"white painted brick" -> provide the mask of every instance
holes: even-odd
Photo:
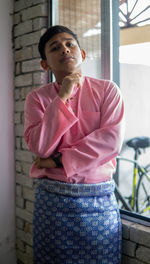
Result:
[[[33,208],[34,210],[33,202],[31,202],[27,201],[26,203],[26,207],[25,207],[27,211],[33,214]]]
[[[19,124],[21,121],[21,114],[22,113],[18,112],[14,114],[14,120],[15,124]]]
[[[20,75],[15,77],[15,85],[16,87],[20,87],[32,85],[32,74],[23,74],[25,75]]]
[[[39,71],[43,69],[41,68],[40,63],[40,59],[33,59],[31,60],[30,60],[22,62],[22,71],[23,73],[35,71]]]
[[[33,203],[34,199],[34,189],[32,188],[33,189],[29,188],[23,187],[23,198],[29,201],[32,201]]]
[[[33,5],[36,5],[42,3],[47,3],[47,0],[32,0]]]
[[[15,49],[20,49],[21,47],[21,37],[20,36],[16,38],[15,37],[14,43]]]
[[[17,252],[17,259],[22,262],[16,262],[19,264],[34,264],[33,261],[33,260],[32,258],[31,260],[27,254],[22,252],[18,250],[17,250],[16,254]]]
[[[20,112],[24,111],[24,107],[25,101],[19,101],[15,102],[15,103],[14,107],[16,112]]]
[[[24,112],[22,112],[21,119],[21,123],[24,124],[24,119],[25,121],[24,116]]]
[[[21,18],[20,13],[16,13],[15,15],[14,13],[14,25],[19,24],[21,22]]]
[[[33,217],[33,215],[29,212],[26,210],[22,209],[18,207],[16,207],[16,216],[24,220],[30,222],[28,223],[32,223]]]
[[[19,50],[15,51],[15,61],[20,61],[30,59],[32,58],[32,47],[26,47],[24,48],[23,48]]]
[[[33,258],[33,248],[29,246],[26,246],[26,250],[27,254],[30,258]]]
[[[16,195],[21,197],[22,195],[22,187],[19,185],[17,185],[16,188]]]
[[[24,209],[25,203],[24,199],[20,197],[16,197],[16,206],[20,208]]]
[[[15,145],[17,149],[20,149],[21,147],[21,141],[20,137],[16,137],[15,141]]]
[[[24,100],[25,100],[27,95],[32,89],[32,87],[28,86],[30,87],[25,87],[21,88],[21,99]]]
[[[15,2],[15,11],[17,12],[21,10],[25,9],[33,5],[33,0],[19,0]]]
[[[19,173],[23,170],[22,169],[20,162],[15,162],[15,163],[16,172],[20,172]]]
[[[33,58],[40,58],[40,55],[38,49],[38,45],[34,45],[32,46],[33,52],[32,50],[33,54]]]
[[[22,264],[28,264],[28,262],[26,254],[18,249],[16,251],[17,263]]]
[[[22,74],[21,73],[21,67],[20,63],[16,63],[15,67],[15,71],[16,75]]]
[[[24,150],[28,150],[28,148],[27,144],[24,139],[24,137],[22,137],[21,140],[22,149]]]
[[[32,224],[27,222],[26,221],[24,231],[27,233],[32,234],[33,232]]]
[[[17,241],[17,249],[22,250],[20,251],[25,252],[25,243],[19,239]]]
[[[30,189],[33,185],[33,180],[31,178],[18,173],[16,175],[16,183],[20,184],[22,186],[30,187]]]
[[[24,220],[21,219],[17,217],[16,220],[16,227],[19,229],[23,230],[24,228]]]
[[[16,124],[15,127],[15,135],[18,136],[23,136],[24,132],[24,125],[22,124]]]
[[[32,32],[32,20],[29,20],[22,23],[19,23],[19,24],[15,26],[14,31],[14,35],[15,37],[28,33]]]
[[[15,101],[19,100],[20,98],[20,90],[19,89],[15,89],[14,96]]]
[[[38,44],[39,42],[39,40],[41,36],[43,33],[43,28],[42,30],[34,32],[27,34],[24,35],[19,38],[21,39],[17,41],[19,42],[18,45],[20,44],[20,47],[24,47],[29,46],[34,44]]]
[[[43,3],[47,3],[47,0],[17,0],[19,1],[15,1],[15,12],[18,12],[22,10],[31,6]]]
[[[40,55],[38,49],[38,45],[34,45],[32,46],[33,52],[33,57],[36,58],[40,58]]]
[[[47,11],[48,13],[47,6],[44,4],[39,4],[41,5],[34,6],[23,10],[22,13],[22,20],[24,21],[38,17],[47,16]]]
[[[31,152],[24,150],[16,150],[16,160],[18,160],[28,162],[32,162],[33,160],[33,156]]]
[[[28,245],[32,246],[32,235],[21,230],[17,229],[16,232],[17,237],[28,244]]]
[[[22,166],[23,174],[27,176],[29,176],[29,174],[31,167],[32,162],[29,163],[25,162],[21,162]]]
[[[37,17],[39,18],[35,18],[33,21],[33,28],[34,32],[36,30],[38,30],[44,27],[46,28],[48,25],[48,23],[47,18],[43,17]]]
[[[17,262],[24,264],[33,264],[32,235],[32,224],[34,195],[33,180],[29,176],[29,172],[34,156],[32,153],[27,150],[27,146],[23,138],[24,108],[24,103],[27,95],[33,88],[33,74],[39,70],[41,73],[40,62],[40,57],[37,48],[41,35],[46,31],[48,18],[47,20],[47,0],[17,0],[14,4],[14,9],[16,13],[14,15],[14,37],[15,59],[15,75],[16,73],[15,82],[15,115],[14,119],[15,123],[16,145],[17,148],[15,152],[16,166],[16,201],[17,207],[16,211],[17,241],[18,246],[17,253]],[[40,75],[40,81],[39,85],[42,85],[43,79],[45,83],[45,72]],[[37,76],[34,75],[34,87],[38,86],[37,82]],[[23,208],[25,202],[26,209]]]

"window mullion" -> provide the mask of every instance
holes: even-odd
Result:
[[[104,79],[110,79],[112,78],[111,69],[112,71],[111,59],[112,39],[111,41],[112,36],[111,31],[111,0],[101,0],[101,77]]]

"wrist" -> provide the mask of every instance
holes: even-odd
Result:
[[[66,103],[67,99],[66,97],[63,97],[59,95],[60,99],[62,100],[64,104]]]
[[[69,96],[65,93],[63,93],[60,91],[58,95],[63,102],[66,103],[67,100]]]
[[[56,153],[58,154],[52,157],[52,158],[55,163],[57,168],[62,168],[63,167],[62,162],[62,154],[60,153]]]

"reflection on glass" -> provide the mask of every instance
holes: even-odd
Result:
[[[58,5],[56,10],[57,14],[57,18],[55,19],[54,24],[60,24],[68,27],[77,34],[81,46],[86,52],[86,59],[82,66],[83,74],[92,76],[96,78],[100,78],[100,65],[101,49],[100,36],[101,30],[100,7],[100,0],[95,0],[91,1],[85,0],[79,1],[81,0],[58,0]]]

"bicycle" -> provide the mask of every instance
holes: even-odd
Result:
[[[132,190],[131,194],[127,197],[122,195],[121,191],[119,190],[119,186],[116,184],[115,192],[117,200],[122,204],[121,209],[125,209],[129,211],[135,212],[139,214],[150,215],[150,164],[149,164],[145,166],[141,166],[138,161],[139,157],[142,153],[142,151],[149,147],[150,147],[150,138],[148,137],[136,137],[131,139],[126,142],[126,145],[134,150],[134,159],[129,159],[122,156],[118,156],[117,158],[118,164],[121,161],[129,162],[133,164],[132,188]]]

